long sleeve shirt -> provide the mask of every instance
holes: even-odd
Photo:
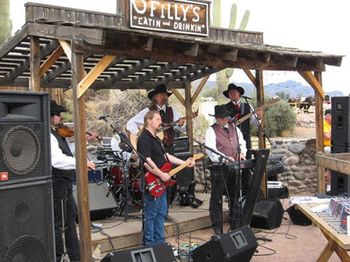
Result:
[[[126,129],[130,132],[136,135],[139,131],[139,127],[144,125],[144,117],[149,110],[149,108],[147,107],[139,112],[139,113],[130,119],[128,121],[126,125]],[[173,110],[173,117],[174,121],[176,121],[180,119],[180,115],[179,114],[175,109],[176,108],[172,108]],[[160,110],[166,110],[166,106],[165,105],[162,107],[157,106],[157,109]]]
[[[219,152],[218,148],[217,150],[216,138],[216,134],[213,128],[211,127],[209,127],[206,132],[205,139],[205,145]],[[246,155],[247,150],[246,145],[246,143],[243,137],[243,135],[239,128],[236,128],[241,154]],[[206,152],[208,156],[212,162],[220,162],[219,157],[220,159],[220,156],[213,152],[207,149],[206,148]]]
[[[54,135],[50,134],[51,155],[51,163],[53,167],[58,169],[65,170],[71,170],[76,168],[76,166],[75,157],[69,156],[68,156],[62,152],[62,151],[59,147],[58,141]]]

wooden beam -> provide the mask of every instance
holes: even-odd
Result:
[[[191,84],[190,82],[186,82],[185,91],[185,100],[186,116],[190,116],[192,113],[192,101],[191,88]],[[193,153],[193,124],[192,119],[186,121],[186,126],[187,134],[190,139],[190,153]]]
[[[78,85],[78,98],[80,98],[86,91],[97,78],[111,63],[115,58],[115,56],[106,55],[90,70],[80,82]]]
[[[88,178],[86,174],[88,173],[87,164],[87,152],[85,136],[86,129],[85,110],[85,96],[78,97],[79,91],[78,84],[84,75],[83,62],[83,55],[72,51],[72,75],[73,97],[74,121],[75,147],[77,188],[77,192],[79,223],[80,247],[80,260],[86,262],[92,262],[91,233],[91,225],[89,207],[89,201]]]
[[[63,40],[58,40],[66,55],[69,61],[72,63],[72,53],[71,46],[67,41]]]
[[[181,94],[180,94],[178,90],[174,89],[172,89],[173,94],[174,94],[181,103],[184,107],[185,105],[185,100]]]
[[[256,81],[255,76],[253,75],[249,69],[243,69],[243,70],[247,76],[254,85],[255,87],[256,85],[255,86]]]
[[[314,89],[322,98],[324,101],[324,96],[325,96],[324,92],[322,88],[322,86],[316,78],[312,73],[311,71],[298,71],[298,72],[310,85],[310,86],[314,88]]]
[[[209,80],[210,75],[206,76],[201,80],[201,81],[192,97],[192,107],[193,105],[193,104],[198,97],[200,93],[204,87],[207,82],[208,78]]]
[[[144,48],[146,51],[151,52],[153,48],[153,37],[149,37],[147,43]]]
[[[62,47],[63,46],[59,46],[44,62],[40,67],[39,73],[41,77],[46,73],[49,69],[57,60],[64,52],[64,51]]]
[[[259,105],[263,104],[264,100],[264,94],[263,75],[263,71],[259,70],[256,70],[255,82],[255,86],[257,90],[257,105]],[[264,128],[265,124],[264,117],[261,122],[261,126],[259,126],[259,134],[258,132],[259,140],[259,148],[266,148],[266,142],[264,134]],[[267,195],[267,175],[265,171],[262,178],[262,183],[261,185],[262,191],[266,197]]]
[[[187,50],[184,50],[184,54],[195,57],[198,56],[199,49],[199,45],[197,42],[196,44],[192,44]]]
[[[40,92],[40,82],[41,78],[39,73],[40,67],[40,46],[39,37],[30,36],[30,75],[29,90],[36,92]]]
[[[316,152],[323,152],[324,150],[324,142],[323,121],[323,97],[315,90],[315,120],[316,142]],[[326,193],[325,182],[325,170],[323,169],[317,168],[318,173],[317,188],[318,192],[322,193]],[[322,84],[322,73],[320,72],[315,72],[315,77],[320,84]]]

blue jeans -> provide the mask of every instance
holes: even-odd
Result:
[[[165,218],[167,214],[167,207],[166,192],[161,197],[157,198],[152,197],[148,192],[145,192],[144,197],[144,214],[145,218],[144,229],[144,245],[152,245],[165,243],[164,222]]]

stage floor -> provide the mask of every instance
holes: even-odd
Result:
[[[97,225],[97,228],[92,227],[92,235],[91,235],[93,250],[97,248],[98,252],[104,253],[115,250],[125,249],[142,245],[141,233],[142,227],[141,210],[136,211],[133,209],[130,213],[126,222],[125,219],[125,215],[117,216],[100,220],[92,221],[93,225]],[[196,193],[196,198],[202,200],[203,204],[197,208],[193,208],[190,206],[180,206],[177,200],[174,201],[169,211],[169,222],[166,222],[165,227],[165,232],[167,238],[181,234],[207,228],[211,226],[211,223],[209,215],[209,204],[210,194],[200,193]],[[227,203],[224,203],[224,210],[225,220],[228,219],[228,214]]]

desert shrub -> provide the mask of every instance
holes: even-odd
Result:
[[[296,115],[287,102],[282,100],[272,106],[265,109],[264,113],[265,119],[265,130],[266,134],[270,137],[280,136],[283,130],[293,130],[296,123]]]

